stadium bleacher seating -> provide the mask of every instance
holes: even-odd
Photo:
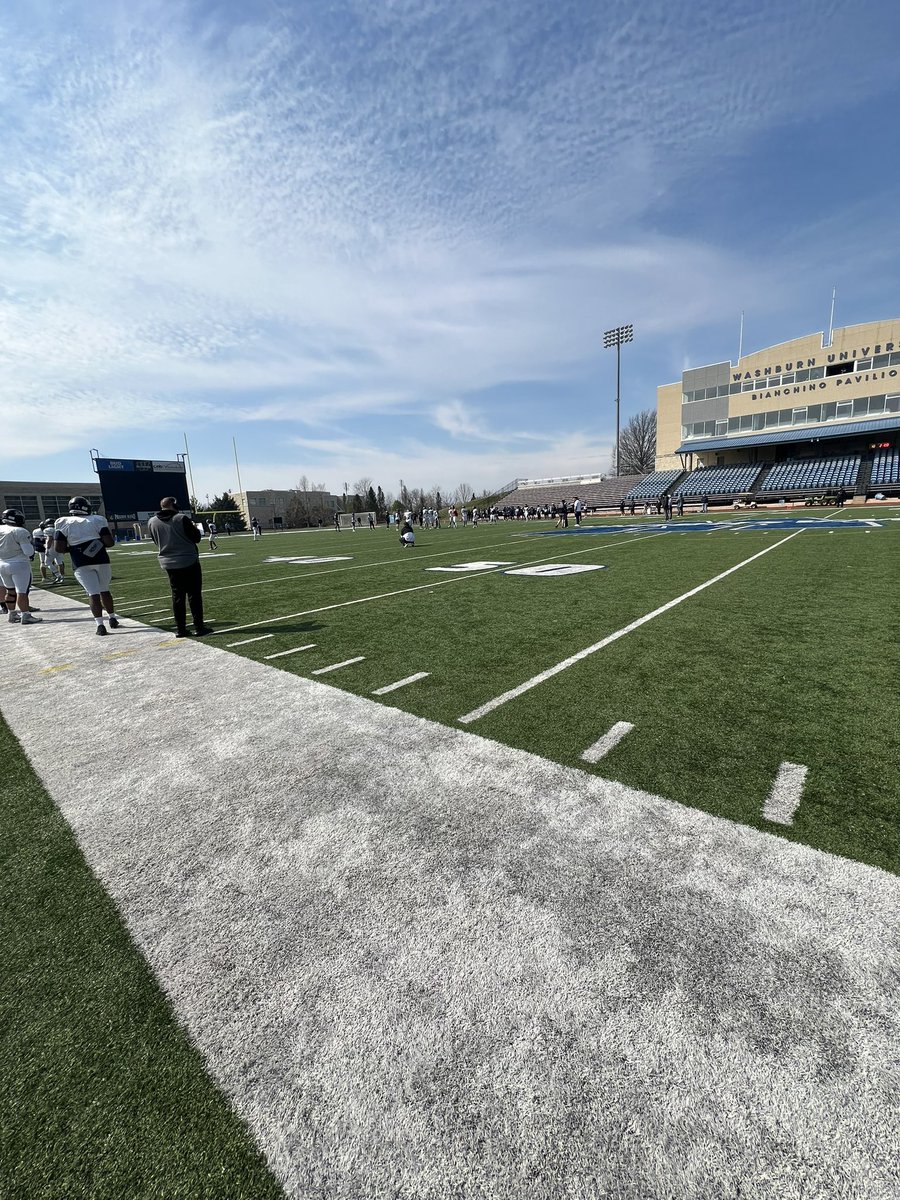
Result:
[[[616,508],[621,500],[626,497],[643,476],[631,475],[605,478],[601,481],[586,483],[570,482],[553,484],[549,483],[537,486],[520,486],[495,502],[499,509],[509,506],[516,507],[526,506],[530,508],[559,505],[565,500],[571,503],[577,495],[587,508]]]
[[[766,495],[802,491],[819,491],[853,487],[859,473],[860,455],[847,455],[841,457],[825,459],[807,459],[775,465],[763,482],[760,494]]]
[[[684,473],[681,469],[654,472],[629,490],[625,498],[629,500],[655,499],[670,490],[672,486]]]
[[[694,471],[674,488],[673,494],[688,497],[698,497],[705,494],[711,497],[740,496],[750,493],[763,468],[763,464],[755,463],[709,468],[702,468]]]
[[[895,448],[877,451],[873,461],[870,479],[870,487],[875,489],[886,486],[900,485],[900,450]]]

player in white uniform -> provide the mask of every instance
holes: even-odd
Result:
[[[53,582],[59,584],[65,583],[65,565],[64,560],[55,549],[55,535],[54,520],[47,519],[42,522],[40,527],[45,536],[46,542],[45,558],[47,567],[54,576]]]
[[[91,514],[88,501],[82,497],[74,497],[69,503],[69,516],[58,518],[55,527],[55,547],[58,552],[69,552],[72,557],[74,574],[88,596],[98,635],[107,635],[103,617],[104,609],[108,615],[110,629],[118,628],[120,623],[110,590],[112,570],[107,548],[115,544],[105,518],[98,514]]]
[[[23,514],[13,509],[6,509],[0,517],[0,582],[4,590],[4,603],[9,623],[31,624],[40,622],[42,618],[34,617],[29,610],[28,594],[32,580],[32,561],[35,551],[28,531],[24,526],[25,519]]]

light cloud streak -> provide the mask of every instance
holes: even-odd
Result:
[[[633,408],[650,405],[661,372],[741,306],[783,322],[829,272],[816,237],[791,242],[774,292],[771,261],[740,240],[708,239],[686,222],[678,194],[696,194],[697,180],[724,171],[753,169],[753,148],[773,131],[894,93],[900,67],[886,35],[867,46],[866,63],[843,61],[838,33],[861,15],[840,2],[717,6],[650,2],[635,10],[533,0],[507,10],[469,1],[316,6],[273,2],[245,12],[191,3],[35,4],[14,0],[0,16],[0,156],[0,249],[5,263],[0,298],[0,396],[7,430],[2,459],[30,473],[73,474],[67,459],[103,439],[110,452],[160,455],[183,428],[214,462],[235,427],[257,457],[260,488],[278,468],[262,455],[274,436],[313,456],[295,469],[318,477],[331,467],[325,444],[366,445],[393,464],[396,441],[379,441],[384,418],[399,418],[425,473],[458,454],[461,474],[488,487],[499,476],[552,473],[562,454],[607,455],[610,408],[594,433],[579,418],[571,445],[557,439],[559,414],[598,391],[600,330],[625,318],[634,322],[645,346],[634,372]],[[352,467],[344,454],[338,473],[378,475],[371,457]],[[896,26],[892,8],[876,3],[872,11]],[[584,458],[559,469],[591,469]]]

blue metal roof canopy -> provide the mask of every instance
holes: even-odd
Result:
[[[746,435],[691,439],[682,443],[674,453],[682,454],[703,451],[765,446],[781,443],[815,441],[871,433],[878,433],[900,430],[900,414],[892,414],[885,418],[787,429],[780,431],[759,431]]]

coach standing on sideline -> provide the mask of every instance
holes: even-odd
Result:
[[[204,624],[202,592],[202,576],[198,548],[202,535],[188,515],[180,513],[175,497],[165,497],[160,502],[160,510],[148,521],[148,532],[158,549],[159,562],[169,577],[177,638],[189,636],[186,624],[186,600],[189,605],[196,636],[205,636],[213,631]]]

